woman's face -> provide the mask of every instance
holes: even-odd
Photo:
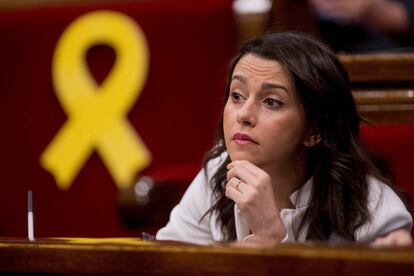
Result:
[[[278,62],[262,58],[253,54],[247,54],[238,61],[233,73],[230,88],[230,94],[225,106],[223,121],[225,143],[231,160],[247,160],[262,168],[287,166],[294,165],[303,155],[305,148],[304,143],[308,131],[304,111],[295,90],[290,76]]]

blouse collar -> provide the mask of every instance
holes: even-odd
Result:
[[[296,208],[300,208],[308,206],[310,202],[313,183],[313,178],[312,176],[309,180],[289,196],[290,200],[294,206]]]

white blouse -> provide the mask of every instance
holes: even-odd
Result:
[[[224,154],[219,157],[209,162],[207,169],[207,179],[204,170],[201,170],[190,185],[179,203],[171,212],[170,219],[166,226],[160,229],[156,235],[156,240],[172,240],[206,245],[224,240],[219,223],[216,223],[217,219],[217,213],[210,214],[203,216],[213,204],[212,189],[208,181],[214,174],[222,162],[226,159],[227,155]],[[369,189],[368,202],[368,208],[371,214],[371,220],[359,228],[356,233],[356,241],[364,243],[368,243],[397,229],[404,229],[411,231],[413,221],[411,216],[398,196],[385,184],[372,177],[368,179]],[[293,209],[282,209],[280,212],[281,218],[287,230],[287,235],[284,241],[295,242],[305,242],[306,228],[301,233],[297,240],[294,239],[294,230],[295,223],[299,223],[309,203],[312,184],[312,178],[291,195],[290,199],[295,208]],[[235,204],[235,227],[238,240],[242,240],[249,235],[250,230],[247,223],[239,212]],[[342,241],[339,237],[332,235],[329,241]]]

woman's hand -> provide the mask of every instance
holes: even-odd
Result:
[[[413,242],[411,235],[408,231],[403,229],[399,229],[399,230],[394,231],[383,237],[378,238],[371,244],[375,247],[397,247],[410,246],[414,243]]]
[[[252,234],[244,239],[252,242],[266,240],[280,242],[286,237],[286,230],[279,213],[280,211],[275,201],[271,177],[264,171],[251,163],[247,161],[235,161],[226,166],[229,170],[227,174],[226,197],[233,200],[238,207],[241,213],[248,223]]]

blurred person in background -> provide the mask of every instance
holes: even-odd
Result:
[[[414,51],[414,0],[309,0],[310,7],[314,10],[317,23],[317,28],[323,40],[336,52],[357,53],[377,51],[399,52]]]

